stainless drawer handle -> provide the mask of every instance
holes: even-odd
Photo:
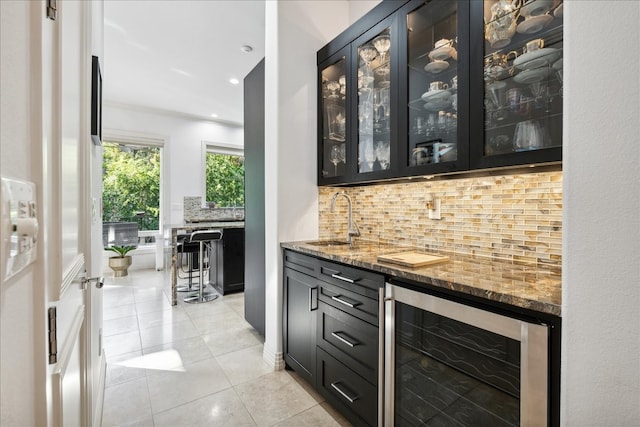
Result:
[[[331,277],[336,279],[350,283],[352,283],[352,284],[360,280],[360,278],[351,278],[347,276],[345,276],[340,273],[335,273],[337,274],[332,274]]]
[[[343,295],[338,295],[336,296],[332,296],[331,299],[335,301],[345,305],[349,307],[354,308],[362,304],[361,302],[354,300],[349,299],[349,301],[345,300],[342,296]]]
[[[358,398],[359,400],[359,396],[353,396],[355,397],[350,396],[347,392],[343,391],[338,385],[341,381],[338,381],[331,383],[332,388],[333,388],[341,395],[347,400],[351,403],[354,403]]]
[[[343,334],[345,333],[338,331],[340,332],[332,332],[331,335],[345,344],[352,348],[360,344],[360,343],[356,341],[354,342],[350,341],[347,339],[339,335],[339,334]]]

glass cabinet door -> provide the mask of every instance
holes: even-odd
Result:
[[[482,148],[482,157],[503,157],[509,163],[519,164],[540,161],[534,152],[560,148],[562,144],[562,91],[563,31],[562,2],[551,0],[484,0],[483,10],[484,26],[484,144]]]
[[[458,148],[461,137],[459,130],[459,107],[463,105],[458,95],[462,65],[467,63],[460,45],[458,1],[434,0],[415,8],[406,15],[407,59],[407,120],[406,127],[408,134],[406,139],[408,146],[403,152],[404,166],[414,170],[424,165],[453,162],[467,154]]]
[[[345,176],[347,170],[346,166],[347,158],[347,113],[348,109],[347,98],[347,64],[346,55],[341,55],[336,61],[321,69],[321,107],[320,116],[322,135],[320,151],[321,157],[320,165],[322,178],[326,179]]]
[[[389,170],[391,166],[391,127],[392,107],[391,88],[392,61],[390,61],[392,45],[392,35],[390,26],[386,28],[356,46],[357,52],[357,148],[358,157],[357,173],[368,173]]]

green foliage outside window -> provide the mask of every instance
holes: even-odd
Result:
[[[103,222],[127,221],[139,223],[139,230],[159,230],[160,170],[160,149],[156,147],[136,147],[105,143],[103,158]]]
[[[219,207],[223,207],[244,206],[244,157],[213,153],[207,153],[206,162],[206,200],[214,202]]]

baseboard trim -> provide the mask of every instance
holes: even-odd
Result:
[[[283,357],[283,352],[277,352],[271,351],[265,344],[263,352],[263,360],[276,371],[284,370],[285,364]]]
[[[104,394],[106,383],[106,358],[103,350],[101,355],[100,362],[100,376],[99,380],[98,393],[96,405],[96,411],[93,425],[96,427],[100,427],[102,424],[102,420],[104,401]]]

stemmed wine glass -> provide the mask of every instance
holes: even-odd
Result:
[[[343,163],[346,163],[346,143],[341,143],[343,144],[340,144],[339,156],[339,160]]]
[[[375,150],[376,157],[382,169],[384,170],[388,169],[389,165],[390,157],[390,144],[387,142],[379,142]]]
[[[380,66],[376,70],[376,74],[384,76],[388,75],[390,71],[389,64],[387,57],[387,52],[389,51],[391,43],[389,34],[382,34],[375,38],[372,42],[377,51],[380,53]],[[390,84],[389,80],[384,80],[378,83],[380,87],[388,87]]]
[[[334,145],[331,147],[330,156],[330,160],[334,165],[334,176],[337,176],[337,165],[341,160],[341,152],[340,145]]]

